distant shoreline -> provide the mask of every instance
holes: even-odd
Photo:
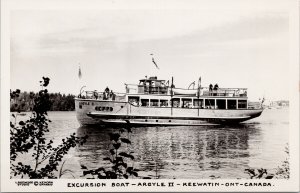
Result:
[[[75,109],[75,100],[74,102],[75,95],[70,94],[52,93],[48,93],[49,95],[49,100],[51,104],[49,111],[74,111]],[[34,102],[34,98],[38,93],[23,91],[25,92],[20,92],[19,96],[16,98],[10,101],[10,111],[13,112],[30,112],[33,104]]]
[[[50,110],[47,112],[75,112],[75,110]],[[20,112],[16,111],[10,111],[10,113],[29,113],[33,111],[18,111]]]

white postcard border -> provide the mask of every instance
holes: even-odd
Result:
[[[243,9],[274,9],[278,8],[285,9],[290,12],[290,62],[289,66],[290,74],[290,89],[289,93],[290,99],[290,160],[291,174],[289,180],[194,180],[135,180],[85,180],[79,179],[71,180],[61,179],[53,180],[22,180],[10,179],[9,142],[9,102],[10,76],[10,25],[9,20],[11,11],[16,10],[29,10],[33,9],[46,10],[52,9],[69,10],[95,10],[95,4],[100,5],[104,9],[162,9],[167,7],[169,9],[196,9],[198,1],[190,1],[188,2],[180,0],[152,1],[139,1],[135,0],[125,1],[81,1],[77,0],[71,1],[53,1],[47,0],[43,1],[31,0],[3,0],[1,8],[1,107],[1,191],[10,192],[23,192],[27,191],[36,192],[55,192],[59,191],[74,192],[80,192],[84,191],[89,192],[99,191],[112,192],[132,191],[136,192],[143,191],[192,191],[203,191],[207,192],[214,191],[250,191],[299,191],[299,4],[297,0],[291,0],[287,1],[281,0],[270,0],[256,1],[242,0],[243,1],[230,0],[222,4],[225,6],[219,6],[220,9],[237,9],[242,1],[244,4]],[[131,185],[128,187],[110,187],[111,183],[127,183],[136,184],[140,182],[153,183],[163,183],[167,184],[171,182],[180,184],[187,183],[238,183],[242,184],[260,182],[272,183],[272,187],[242,186],[209,186],[204,187],[194,186],[177,186],[173,187],[151,186],[137,186]],[[80,188],[68,187],[69,183],[106,183],[106,187],[90,187]],[[35,186],[34,182],[44,182],[52,181],[54,186]],[[16,182],[21,181],[32,181],[33,184],[29,186],[18,186]],[[223,1],[207,1],[207,8],[213,7]],[[203,7],[198,9],[204,9]]]

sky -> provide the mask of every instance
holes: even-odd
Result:
[[[24,91],[36,91],[40,89],[38,82],[42,76],[50,77],[49,91],[54,92],[78,94],[81,86],[85,85],[87,90],[94,90],[103,91],[106,86],[117,92],[125,92],[124,83],[136,84],[146,76],[156,76],[160,79],[170,80],[173,75],[176,87],[186,88],[201,76],[202,86],[206,86],[217,83],[221,88],[237,87],[248,88],[248,95],[250,100],[257,100],[262,97],[272,100],[287,99],[289,79],[289,14],[283,11],[261,10],[216,10],[212,8],[202,11],[195,9],[131,9],[117,10],[102,9],[96,10],[16,10],[11,12],[10,23],[11,42],[10,61],[11,89],[19,88]],[[155,68],[150,55],[151,53],[159,67],[159,71]],[[82,79],[78,78],[79,65],[82,72]]]

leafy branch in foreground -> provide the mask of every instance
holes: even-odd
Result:
[[[83,144],[86,140],[87,136],[83,137],[76,137],[75,132],[61,141],[63,142],[56,147],[53,147],[53,140],[46,141],[45,134],[49,132],[48,125],[51,121],[48,117],[47,111],[50,109],[51,105],[48,90],[43,88],[48,86],[50,79],[46,77],[43,77],[43,81],[39,81],[42,88],[37,94],[31,95],[32,105],[32,114],[28,120],[17,123],[17,113],[12,113],[11,115],[15,120],[15,122],[10,122],[10,150],[11,172],[12,175],[37,179],[46,178],[58,178],[53,173],[58,170],[58,166],[64,156],[68,153],[69,149],[79,144]],[[33,158],[34,162],[27,165],[17,159],[19,155],[25,153],[30,153]],[[11,100],[15,100],[19,97],[20,90],[17,90],[10,93]]]
[[[276,172],[275,174],[277,178],[289,179],[290,175],[289,159],[289,146],[287,145],[285,149],[285,153],[287,154],[287,158],[283,161],[282,165],[278,167]]]
[[[285,161],[283,161],[282,165],[277,168],[275,173],[272,173],[268,174],[267,169],[260,168],[262,169],[245,169],[245,172],[248,173],[251,179],[274,179],[272,178],[281,179],[289,179],[290,174],[289,161],[289,151],[288,144],[285,149],[286,154],[287,152],[287,157]]]
[[[101,179],[127,179],[131,176],[138,177],[138,172],[139,170],[134,168],[132,163],[131,167],[127,162],[129,160],[133,161],[134,159],[134,155],[133,157],[132,152],[128,153],[120,150],[123,143],[124,144],[130,145],[131,141],[128,139],[122,136],[126,129],[128,133],[132,133],[130,127],[126,127],[124,131],[124,129],[120,129],[119,132],[115,133],[111,133],[109,134],[111,143],[110,155],[109,157],[105,157],[104,160],[108,161],[112,164],[111,168],[107,168],[101,167],[97,169],[91,170],[86,167],[87,166],[81,165],[81,169],[83,169],[83,176],[90,175],[91,175],[94,180],[96,178]]]

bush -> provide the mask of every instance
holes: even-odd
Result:
[[[97,178],[98,179],[127,179],[131,176],[138,177],[138,172],[139,170],[134,168],[132,163],[132,166],[128,166],[130,165],[126,162],[129,160],[133,161],[134,160],[134,156],[130,153],[126,152],[123,151],[119,152],[122,145],[123,144],[131,144],[131,142],[128,138],[122,137],[122,136],[126,130],[128,133],[131,133],[131,130],[129,126],[124,129],[120,129],[119,132],[115,133],[111,133],[109,134],[111,142],[110,156],[109,157],[105,157],[104,160],[108,160],[111,164],[111,168],[105,168],[101,167],[97,169],[92,170],[81,164],[81,168],[85,171],[83,171],[83,176],[90,175],[91,175],[93,179]]]
[[[69,149],[85,142],[87,137],[76,137],[75,133],[64,139],[62,139],[62,143],[56,147],[53,147],[53,140],[46,141],[45,134],[49,132],[48,125],[51,121],[48,117],[47,111],[51,108],[51,103],[49,99],[48,89],[43,89],[48,86],[50,79],[44,76],[42,81],[40,81],[40,86],[43,88],[36,94],[31,96],[32,102],[32,115],[28,120],[17,123],[17,113],[12,113],[11,117],[15,118],[15,122],[10,122],[10,150],[11,172],[12,176],[21,176],[21,178],[26,177],[35,179],[50,178],[58,178],[53,172],[58,171],[58,167],[64,156],[68,153]],[[26,165],[21,162],[17,162],[18,154],[29,153],[29,151],[34,159],[34,163],[31,165]],[[17,90],[10,93],[11,100],[17,100],[21,90]],[[21,109],[17,105],[15,109]]]

